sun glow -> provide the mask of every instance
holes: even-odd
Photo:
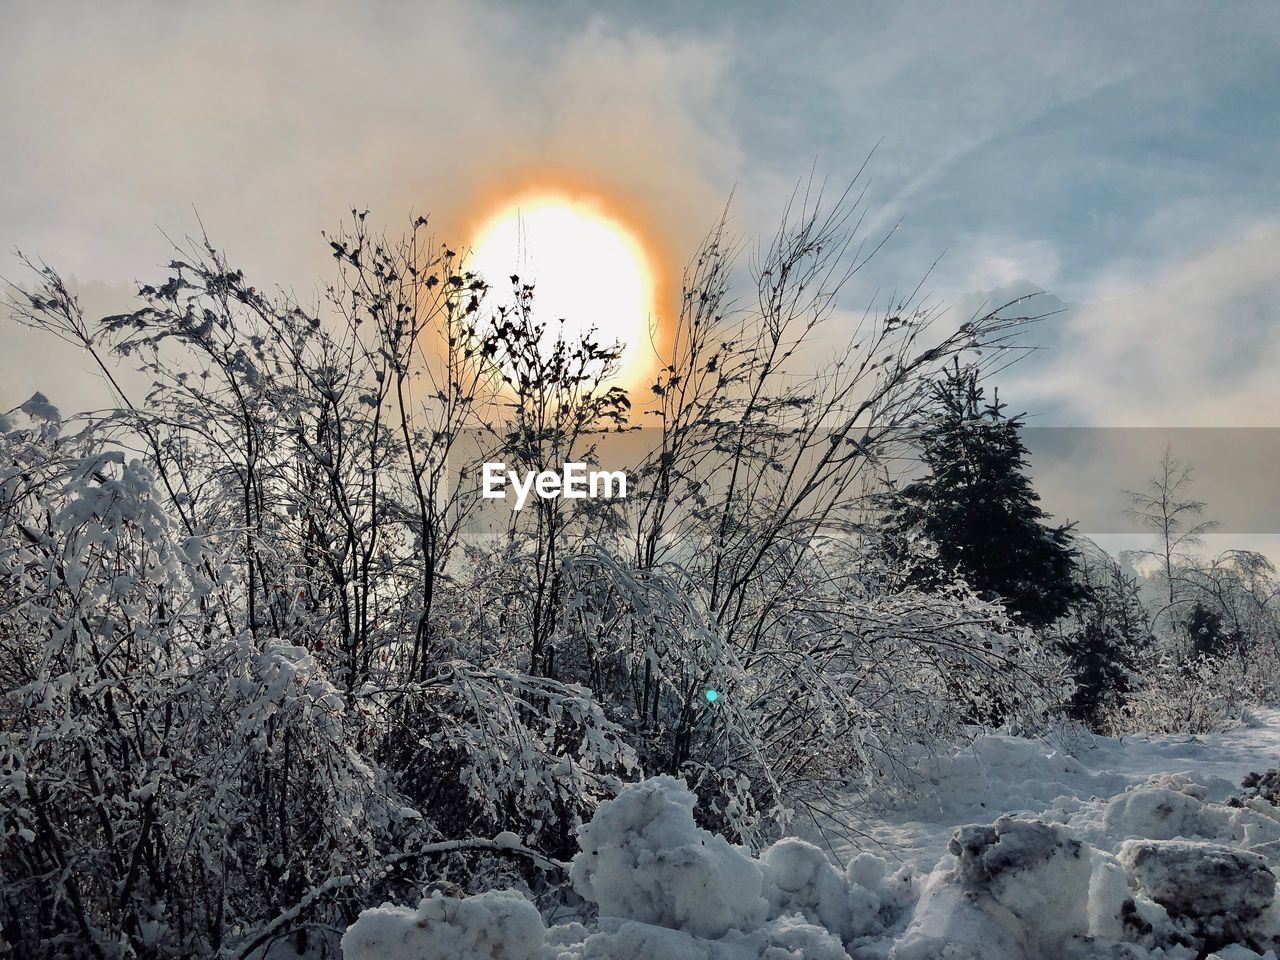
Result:
[[[635,233],[594,203],[564,196],[541,195],[520,197],[502,205],[476,229],[470,248],[469,268],[487,281],[501,303],[511,275],[534,285],[533,316],[546,326],[546,338],[561,336],[573,343],[594,328],[602,346],[617,341],[623,345],[617,380],[631,388],[644,376],[652,362],[651,333],[656,284],[651,261]]]

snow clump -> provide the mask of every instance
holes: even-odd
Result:
[[[763,876],[759,863],[744,849],[696,826],[693,817],[695,798],[682,781],[659,776],[627,788],[614,800],[601,804],[592,820],[579,830],[580,853],[573,860],[570,876],[578,893],[598,905],[601,915],[641,921],[710,938],[720,937],[732,929],[752,929],[764,921],[767,904],[762,896]]]
[[[544,960],[546,933],[542,917],[532,903],[514,891],[491,891],[472,896],[459,898],[437,894],[422,901],[416,909],[387,905],[363,911],[343,936],[341,944],[344,960],[514,960]]]

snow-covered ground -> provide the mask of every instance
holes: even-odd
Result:
[[[1255,723],[1225,734],[1201,737],[1072,738],[1068,745],[989,734],[956,754],[917,764],[920,785],[913,798],[870,816],[858,809],[866,839],[826,850],[799,837],[782,840],[757,857],[695,826],[692,797],[679,781],[659,777],[628,788],[584,827],[570,876],[575,891],[596,908],[596,917],[548,928],[532,905],[516,893],[498,892],[460,899],[436,896],[416,909],[388,906],[365,912],[343,940],[347,960],[846,960],[1079,960],[1218,957],[1227,960],[1275,956],[1280,934],[1275,872],[1280,872],[1280,808],[1239,788],[1245,774],[1280,766],[1280,710],[1260,711]]]
[[[1280,766],[1280,709],[1257,710],[1251,723],[1225,733],[1201,737],[1151,735],[1118,739],[1084,735],[1035,741],[997,735],[983,737],[958,753],[920,764],[915,800],[870,814],[861,806],[845,811],[871,843],[858,848],[815,835],[808,837],[843,859],[862,849],[879,849],[882,855],[928,872],[944,853],[956,826],[991,821],[1001,815],[1039,816],[1075,806],[1068,800],[1091,801],[1095,807],[1154,776],[1183,774],[1212,789],[1219,798],[1238,791],[1242,778],[1249,772]]]

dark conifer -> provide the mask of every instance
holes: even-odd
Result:
[[[925,474],[891,495],[884,525],[888,547],[900,560],[909,561],[917,584],[936,587],[948,583],[958,574],[985,599],[1001,602],[1019,622],[1038,629],[1060,620],[1085,593],[1076,575],[1076,553],[1071,544],[1071,524],[1051,526],[1027,475],[1027,451],[1021,439],[1022,417],[1008,416],[997,394],[987,403],[975,371],[955,367],[935,389],[936,412],[919,439]],[[921,556],[921,539],[936,546],[936,555]]]

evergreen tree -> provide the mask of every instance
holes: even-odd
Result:
[[[1192,642],[1192,657],[1202,659],[1215,659],[1239,650],[1242,644],[1242,637],[1238,631],[1228,631],[1223,627],[1221,615],[1197,600],[1186,622],[1186,628]]]
[[[954,367],[935,388],[936,413],[919,440],[925,475],[890,496],[885,526],[888,551],[910,566],[914,582],[925,587],[941,587],[958,574],[983,598],[1001,602],[1019,622],[1038,629],[1059,620],[1085,592],[1076,575],[1076,554],[1070,543],[1071,525],[1051,526],[1025,473],[1027,452],[1020,435],[1021,416],[1008,417],[997,395],[987,404],[975,371]],[[917,544],[921,535],[936,546],[936,555],[921,558]]]
[[[1065,705],[1068,715],[1098,730],[1107,716],[1123,705],[1134,686],[1134,679],[1140,669],[1139,656],[1152,642],[1149,618],[1139,596],[1137,584],[1108,558],[1101,572],[1094,563],[1083,564],[1085,600],[1075,606],[1075,623],[1063,630],[1058,645],[1067,658],[1076,687]]]

